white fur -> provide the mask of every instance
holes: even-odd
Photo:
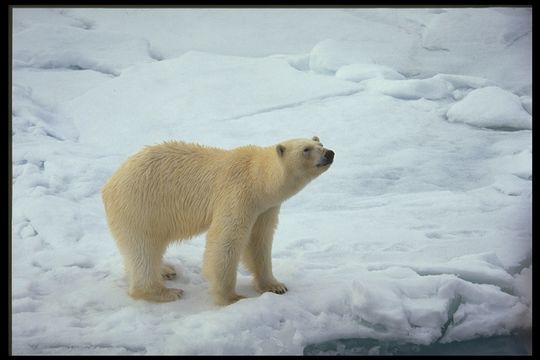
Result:
[[[174,275],[174,269],[162,263],[162,257],[169,243],[175,240],[187,239],[208,230],[204,258],[203,273],[209,282],[210,292],[216,304],[229,304],[243,298],[235,292],[237,266],[241,259],[254,276],[254,286],[259,292],[270,291],[282,294],[287,291],[285,285],[276,280],[272,273],[271,254],[273,234],[278,222],[279,209],[282,202],[299,191],[310,181],[326,170],[330,166],[318,166],[326,151],[315,136],[313,139],[292,139],[270,147],[247,146],[226,150],[181,142],[169,142],[145,148],[125,161],[103,187],[102,192],[109,227],[123,256],[129,283],[129,293],[132,297],[155,301],[170,301],[180,298],[183,290],[167,288],[163,285],[162,276],[169,278]]]

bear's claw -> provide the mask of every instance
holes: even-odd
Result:
[[[283,294],[289,290],[285,287],[283,288],[278,289],[274,290],[270,290],[274,293],[279,294]]]
[[[272,292],[278,294],[283,294],[287,292],[289,290],[288,289],[284,284],[280,283],[274,283],[276,284],[272,284],[262,287],[260,287],[260,291],[263,292]]]

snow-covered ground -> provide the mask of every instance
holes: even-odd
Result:
[[[306,345],[339,338],[367,338],[427,344],[452,342],[531,329],[532,320],[532,17],[531,8],[373,9],[45,9],[17,8],[13,10],[12,117],[13,160],[12,245],[12,350],[14,354],[301,354]],[[143,146],[174,138],[227,148],[248,144],[270,145],[291,137],[317,136],[337,154],[332,168],[283,205],[274,243],[274,274],[290,288],[286,295],[258,294],[250,287],[250,276],[241,266],[237,290],[249,298],[224,308],[211,304],[201,272],[204,236],[170,246],[165,257],[181,273],[168,285],[183,288],[186,296],[177,302],[158,304],[130,299],[120,257],[106,225],[99,189],[122,161]]]

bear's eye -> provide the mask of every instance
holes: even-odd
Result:
[[[304,154],[306,154],[312,149],[309,147],[307,147],[303,149]]]

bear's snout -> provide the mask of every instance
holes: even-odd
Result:
[[[319,167],[323,167],[329,165],[333,162],[334,154],[335,153],[331,150],[327,150],[323,153],[325,154],[320,158],[320,162],[315,166]]]
[[[332,150],[327,150],[324,156],[327,159],[331,162],[332,162],[335,154]]]

